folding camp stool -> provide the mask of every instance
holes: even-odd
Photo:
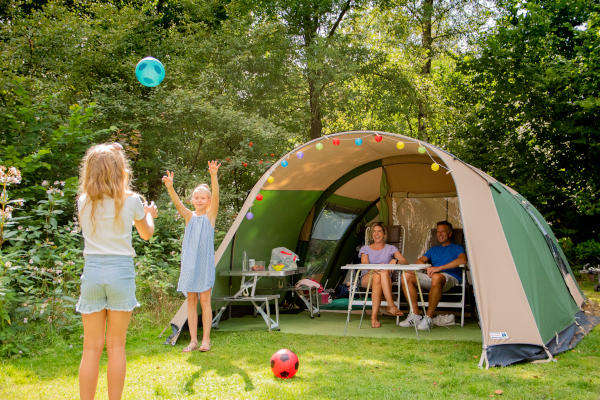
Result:
[[[258,280],[265,277],[278,278],[304,273],[305,269],[296,269],[294,270],[272,271],[271,270],[255,271],[228,271],[223,275],[232,276],[239,276],[241,279],[240,288],[234,295],[220,298],[214,298],[215,301],[225,302],[217,314],[213,319],[212,326],[217,329],[221,318],[230,303],[237,302],[250,302],[254,307],[256,312],[262,316],[269,330],[279,330],[279,306],[278,301],[281,295],[277,294],[256,294],[257,284]],[[275,304],[276,320],[271,318],[269,301],[273,300]]]
[[[213,299],[216,301],[223,301],[227,304],[223,305],[217,314],[213,319],[212,324],[213,328],[218,329],[218,326],[223,313],[230,304],[234,302],[250,302],[254,307],[257,313],[261,315],[267,326],[269,331],[274,330],[280,330],[279,323],[279,306],[278,304],[280,296],[279,294],[273,294],[271,295],[259,295],[239,297],[231,296]],[[271,319],[270,306],[269,302],[273,300],[275,307],[275,320]]]
[[[304,303],[306,306],[309,313],[311,320],[316,315],[320,318],[320,303],[319,299],[320,295],[318,292],[318,288],[313,286],[309,286],[301,285],[302,286],[297,286],[295,292]],[[303,292],[308,290],[308,300]]]

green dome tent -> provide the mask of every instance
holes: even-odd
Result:
[[[212,297],[229,296],[236,283],[219,274],[224,271],[240,269],[244,252],[256,259],[269,260],[271,249],[282,245],[297,252],[312,276],[332,283],[341,277],[340,266],[352,262],[357,244],[363,242],[359,232],[366,222],[378,218],[389,225],[402,224],[407,230],[405,255],[411,262],[423,254],[424,236],[438,220],[446,219],[463,230],[470,273],[478,311],[483,347],[481,362],[489,366],[503,366],[522,361],[552,359],[552,355],[573,348],[597,322],[584,314],[581,308],[585,299],[576,282],[569,265],[551,229],[540,213],[522,196],[483,172],[435,146],[405,136],[382,132],[356,131],[324,136],[299,146],[271,166],[256,183],[216,252],[217,276]],[[185,302],[171,322],[173,333],[169,339],[174,343],[186,320]],[[255,217],[250,220],[244,218],[249,210]],[[305,155],[300,159],[295,155],[299,150]],[[263,195],[262,202],[255,199],[259,193]],[[441,167],[435,172],[433,163]],[[360,146],[355,139],[362,139]]]

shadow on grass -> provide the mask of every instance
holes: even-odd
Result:
[[[28,357],[8,359],[3,360],[2,367],[9,367],[16,371],[22,371],[28,375],[34,374],[39,380],[50,380],[57,377],[68,376],[77,376],[82,353],[82,348],[83,338],[77,337],[69,342],[54,343],[53,347],[49,348],[42,354],[32,357]],[[173,351],[173,347],[163,345],[164,338],[157,338],[160,331],[156,329],[140,331],[128,333],[126,352],[128,361],[132,361],[140,357],[152,356]],[[106,367],[106,348],[100,362],[100,368]]]
[[[201,375],[211,371],[222,377],[231,377],[237,375],[243,379],[244,383],[244,390],[248,392],[255,389],[254,385],[249,375],[244,369],[234,365],[232,361],[230,352],[222,354],[218,352],[211,351],[211,352],[203,354],[199,352],[195,352],[189,357],[188,362],[193,365],[200,367],[200,369],[193,373],[186,381],[184,385],[184,392],[188,394],[194,394],[193,386],[200,377]]]

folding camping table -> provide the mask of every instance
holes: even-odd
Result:
[[[213,328],[217,328],[221,318],[226,309],[231,303],[238,302],[250,302],[254,307],[257,313],[261,315],[267,326],[268,330],[279,330],[279,307],[278,303],[280,296],[279,294],[256,294],[256,290],[257,282],[262,278],[266,277],[273,278],[273,277],[280,278],[304,273],[305,269],[299,269],[294,270],[274,271],[270,270],[258,271],[227,271],[223,273],[224,276],[241,277],[240,289],[234,295],[213,299],[216,301],[222,301],[226,304],[221,307],[219,311],[213,319],[212,324]],[[269,301],[273,300],[275,307],[275,321],[271,318]]]
[[[594,287],[595,292],[600,292],[600,267],[588,267],[589,264],[586,264],[585,269],[581,269],[581,273],[586,273],[590,275],[596,275],[597,277],[597,283]]]
[[[364,270],[378,270],[401,271],[419,271],[427,268],[431,266],[430,264],[348,264],[340,268],[344,270],[350,270],[351,274],[350,279],[350,285],[348,308],[344,334],[346,335],[355,294],[357,289],[359,275],[359,271]],[[371,283],[369,279],[367,290],[365,294],[359,327],[361,326]],[[400,279],[401,274],[404,278],[404,282],[406,286],[406,276],[399,273],[397,278],[398,292],[398,306],[399,308],[401,290]],[[421,287],[418,278],[417,281],[418,292],[422,303],[424,303]],[[412,311],[412,301],[409,296],[408,300],[410,309]],[[415,323],[415,332],[418,337],[418,330]],[[423,304],[423,311],[425,315],[425,309]]]

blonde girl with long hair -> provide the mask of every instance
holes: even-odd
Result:
[[[178,212],[186,223],[181,256],[181,270],[177,290],[187,295],[187,303],[188,325],[190,333],[190,344],[183,349],[184,353],[196,350],[207,351],[211,350],[210,331],[212,323],[211,292],[215,279],[214,236],[214,231],[219,205],[219,187],[217,173],[221,164],[216,161],[208,161],[208,167],[211,178],[211,189],[205,184],[198,185],[192,193],[191,201],[195,211],[189,210],[181,201],[173,187],[174,179],[174,173],[168,170],[162,180]],[[197,334],[198,320],[197,307],[198,299],[200,300],[203,332],[201,344],[199,348]]]
[[[80,297],[75,309],[82,315],[84,332],[83,349],[79,372],[80,399],[85,400],[94,398],[98,381],[99,363],[105,343],[108,357],[107,374],[108,398],[112,400],[120,399],[123,391],[126,369],[125,343],[127,331],[133,309],[139,306],[135,294],[135,275],[133,259],[135,252],[132,246],[132,224],[142,238],[147,241],[154,233],[154,220],[157,216],[157,209],[154,203],[145,206],[140,195],[133,192],[130,185],[131,173],[128,161],[120,144],[96,144],[85,153],[80,169],[80,184],[77,202],[80,223],[84,240],[84,267],[81,279]]]

